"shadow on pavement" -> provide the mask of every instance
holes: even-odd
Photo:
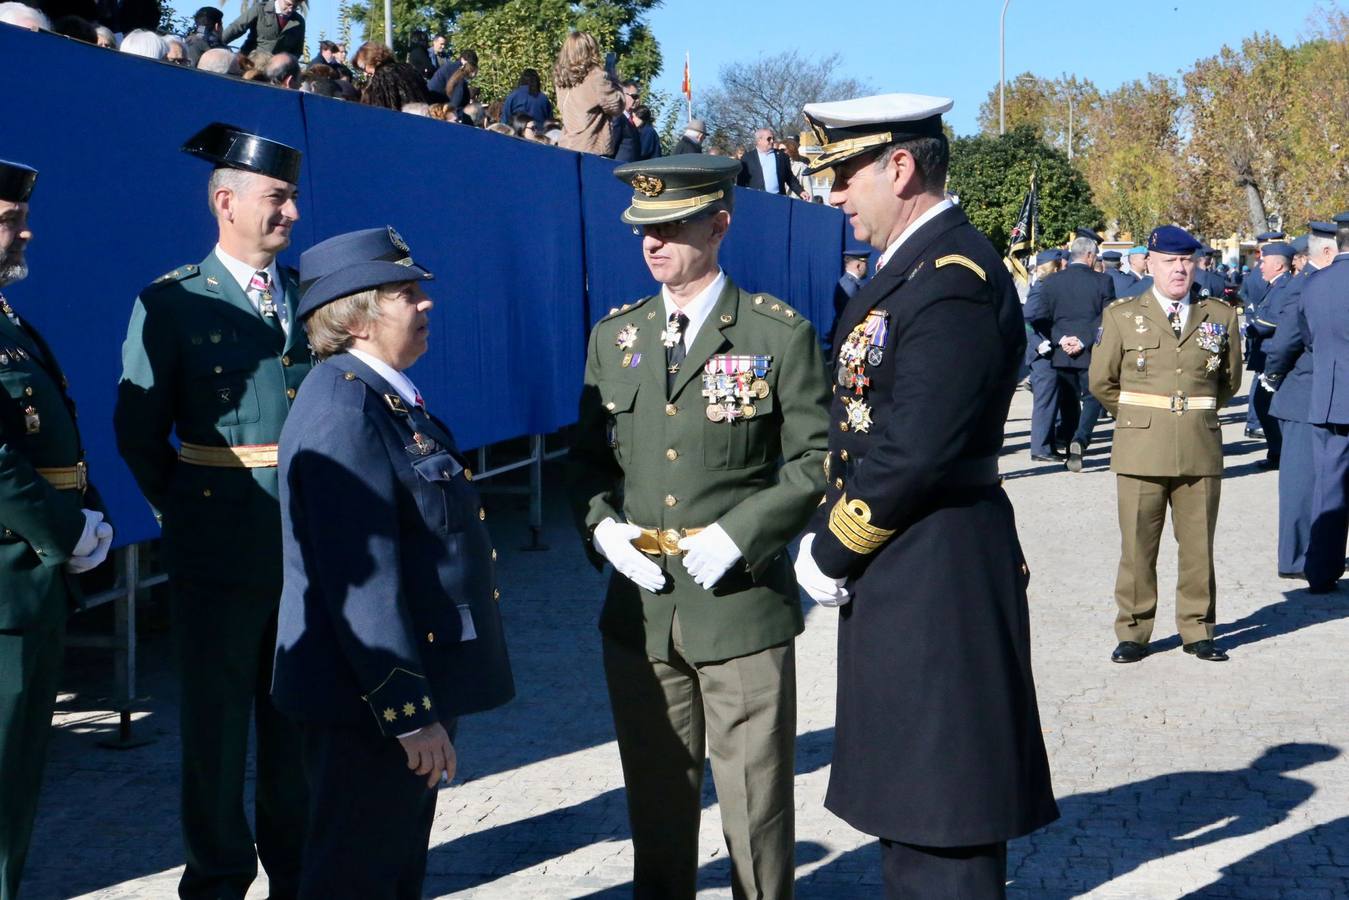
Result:
[[[1042,900],[1064,900],[1090,892],[1154,860],[1237,837],[1254,834],[1279,823],[1315,793],[1313,784],[1290,775],[1298,770],[1340,757],[1341,749],[1321,743],[1287,743],[1269,748],[1246,769],[1176,772],[1098,792],[1077,794],[1059,800],[1062,817],[1015,848],[1025,852],[1009,854],[1009,874],[1014,884],[1041,885],[1032,895]]]
[[[1349,617],[1349,606],[1339,592],[1320,595],[1311,594],[1305,589],[1286,591],[1283,600],[1261,608],[1236,621],[1217,624],[1215,634],[1224,649],[1230,650],[1311,627]],[[1150,652],[1154,654],[1181,648],[1181,640],[1177,634],[1150,643]]]
[[[1328,896],[1349,897],[1349,840],[1349,817],[1344,817],[1301,832],[1284,840],[1268,846],[1224,868],[1222,877],[1218,881],[1184,896],[1188,898],[1220,898],[1254,896],[1253,890],[1274,890],[1269,887],[1276,884],[1330,892]]]

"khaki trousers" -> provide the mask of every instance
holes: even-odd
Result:
[[[705,747],[710,750],[713,776],[732,868],[732,890],[734,898],[792,898],[794,874],[794,809],[793,792],[796,709],[793,643],[789,642],[738,658],[694,665],[683,659],[678,615],[674,618],[670,660],[658,660],[606,637],[603,642],[604,664],[623,769],[635,855],[634,897],[693,899],[696,893],[699,826]]]
[[[1178,579],[1176,591],[1176,628],[1185,644],[1212,638],[1216,611],[1216,584],[1213,560],[1213,547],[1220,495],[1221,476],[1150,477],[1119,474],[1117,478],[1118,505],[1121,534],[1121,555],[1116,586],[1117,615],[1115,625],[1117,640],[1147,644],[1151,636],[1157,607],[1156,563],[1168,505],[1171,509],[1173,530],[1178,546]]]

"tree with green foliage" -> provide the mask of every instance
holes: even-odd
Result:
[[[1039,223],[1035,244],[1036,248],[1061,245],[1076,227],[1099,227],[1103,216],[1093,202],[1091,190],[1082,174],[1069,163],[1065,153],[1047,145],[1037,138],[1035,129],[1024,125],[1001,136],[991,135],[957,138],[952,145],[947,188],[959,197],[962,208],[971,221],[999,250],[1005,250],[1030,182],[1032,171],[1036,172],[1039,197]]]
[[[410,33],[417,29],[446,35],[455,51],[473,49],[479,56],[479,72],[474,81],[484,103],[502,99],[517,86],[522,68],[538,70],[544,91],[553,96],[552,70],[566,33],[575,29],[591,33],[603,49],[617,54],[619,75],[645,86],[661,71],[660,49],[645,20],[645,14],[661,0],[431,0],[393,0],[395,54],[404,59]],[[350,6],[351,18],[362,25],[367,40],[383,41],[383,0],[371,0]]]

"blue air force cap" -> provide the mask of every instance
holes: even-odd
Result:
[[[1055,248],[1049,248],[1037,252],[1035,259],[1035,265],[1042,265],[1051,262],[1056,262],[1064,259],[1064,254],[1062,250]]]
[[[1104,240],[1103,236],[1097,233],[1092,229],[1084,227],[1076,227],[1070,240],[1077,237],[1085,238],[1093,241],[1099,243]]]
[[[1311,234],[1321,236],[1335,238],[1337,229],[1335,222],[1317,221],[1309,221],[1307,226]]]
[[[1177,226],[1171,225],[1165,225],[1157,228],[1152,231],[1147,244],[1147,251],[1169,254],[1191,255],[1200,249],[1202,244],[1185,230]]]
[[[1281,241],[1272,241],[1261,248],[1261,255],[1279,256],[1283,256],[1291,259],[1295,254],[1295,249],[1291,244]]]
[[[1284,231],[1267,231],[1256,235],[1255,240],[1259,242],[1282,240],[1285,236]]]
[[[38,174],[36,170],[24,164],[0,160],[0,200],[15,203],[27,203],[31,196]]]
[[[1306,255],[1309,251],[1309,235],[1303,235],[1296,238],[1291,242],[1291,246],[1295,254]]]
[[[873,252],[873,248],[868,244],[857,239],[850,233],[845,243],[843,255],[846,257],[865,258],[869,258]]]
[[[1349,211],[1345,211],[1337,214],[1332,217],[1333,222],[1339,227],[1344,227],[1349,226]]]
[[[1116,250],[1108,250],[1100,253],[1100,258],[1104,261],[1111,262],[1116,261],[1120,261],[1122,257],[1120,252]]]
[[[360,230],[332,237],[303,252],[300,264],[300,288],[301,294],[296,315],[302,319],[328,303],[385,284],[433,279],[432,273],[414,262],[407,244],[393,227],[383,227]]]

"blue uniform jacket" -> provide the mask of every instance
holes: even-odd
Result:
[[[1244,275],[1238,290],[1238,296],[1247,307],[1257,303],[1263,299],[1269,288],[1269,283],[1264,279],[1263,274],[1258,265]]]
[[[1112,280],[1117,297],[1127,296],[1133,289],[1139,281],[1138,277],[1132,273],[1116,269],[1106,268],[1105,273]]]
[[[1306,422],[1311,395],[1313,355],[1306,350],[1305,337],[1302,328],[1302,294],[1311,276],[1322,270],[1313,269],[1300,274],[1293,280],[1280,310],[1274,337],[1265,344],[1265,373],[1268,379],[1277,386],[1277,391],[1271,401],[1270,412],[1277,418],[1288,421]]]
[[[1308,350],[1313,353],[1312,385],[1307,422],[1314,424],[1349,424],[1349,307],[1344,300],[1349,291],[1349,252],[1335,256],[1334,262],[1308,281],[1302,292],[1299,324]]]
[[[1223,299],[1226,287],[1226,281],[1220,274],[1212,270],[1197,269],[1195,273],[1195,283],[1199,285],[1201,289],[1206,290],[1208,294],[1216,299]]]
[[[1043,324],[1044,306],[1042,295],[1042,289],[1043,281],[1038,281],[1029,288],[1026,302],[1022,308],[1026,326],[1026,347],[1023,360],[1025,365],[1030,365],[1040,358],[1037,348],[1043,341],[1049,340],[1050,336],[1047,329],[1043,330],[1038,329],[1032,319],[1033,314]]]
[[[1266,343],[1275,336],[1281,310],[1288,297],[1293,280],[1291,273],[1284,273],[1271,282],[1260,300],[1247,307],[1246,318],[1246,331],[1249,338],[1247,368],[1252,371],[1264,372],[1266,363]]]
[[[277,708],[301,721],[347,725],[366,723],[393,737],[454,716],[500,706],[515,694],[499,614],[492,548],[477,493],[447,429],[420,409],[407,407],[390,384],[354,356],[337,354],[315,368],[303,385],[281,436],[280,461],[284,575],[272,692]]]
[[[1040,293],[1034,300],[1029,297],[1023,314],[1036,331],[1048,332],[1053,345],[1052,365],[1057,368],[1086,369],[1090,363],[1091,350],[1101,319],[1102,311],[1115,297],[1113,281],[1081,263],[1072,263],[1065,269],[1046,278]],[[1059,339],[1066,336],[1077,336],[1086,348],[1074,358],[1059,347]]]
[[[1149,291],[1152,287],[1153,283],[1153,278],[1149,275],[1136,280],[1128,289],[1118,295],[1121,298],[1137,296]]]

